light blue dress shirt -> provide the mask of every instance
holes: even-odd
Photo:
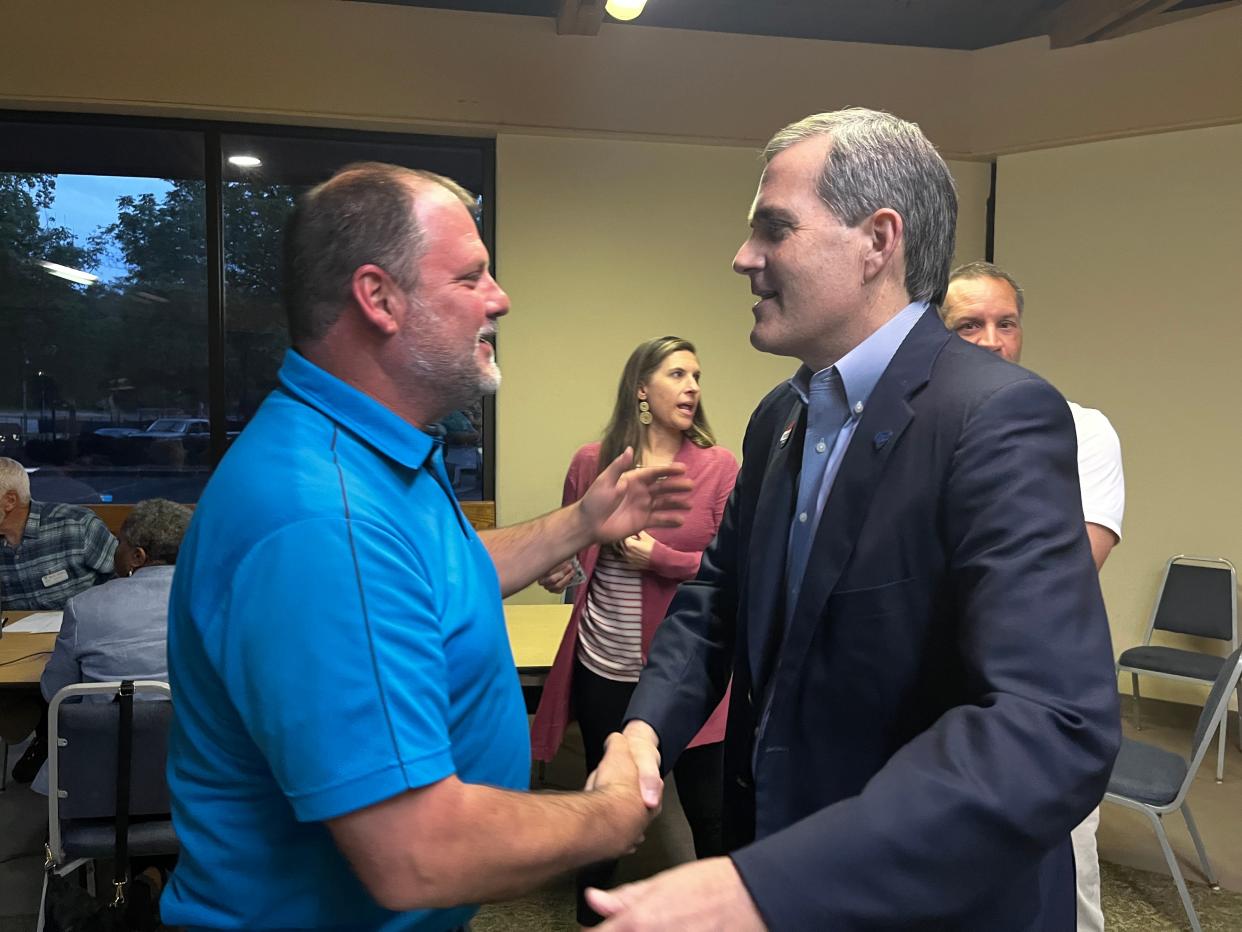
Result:
[[[914,302],[906,307],[833,365],[814,374],[804,365],[789,382],[808,410],[796,509],[791,523],[786,570],[787,585],[786,618],[790,617],[796,605],[810,550],[829,494],[844,456],[871,394],[901,344],[928,307],[924,302]]]

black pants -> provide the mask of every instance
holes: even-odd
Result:
[[[685,749],[673,769],[679,798],[693,837],[696,855],[700,859],[724,854],[721,825],[722,805],[722,742]],[[575,659],[572,686],[572,702],[582,734],[587,774],[596,769],[602,759],[606,735],[619,730],[636,684],[610,680],[593,673]],[[580,925],[595,925],[603,920],[585,902],[584,892],[587,887],[608,888],[612,886],[618,861],[613,860],[591,865],[581,870],[577,878],[577,914]]]

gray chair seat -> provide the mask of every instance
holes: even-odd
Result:
[[[1233,650],[1213,682],[1196,727],[1188,759],[1146,743],[1123,738],[1108,785],[1104,801],[1125,805],[1142,812],[1147,816],[1160,844],[1193,932],[1203,932],[1196,911],[1163,823],[1162,816],[1181,810],[1207,880],[1215,889],[1219,886],[1191,813],[1186,796],[1211,743],[1215,731],[1228,712],[1229,701],[1242,678],[1242,646]]]
[[[1210,682],[1214,681],[1225,661],[1224,657],[1162,646],[1145,645],[1128,649],[1121,654],[1118,660],[1118,666],[1120,670],[1133,669],[1175,676],[1187,677]]]
[[[1175,799],[1187,774],[1188,765],[1185,759],[1179,755],[1146,743],[1124,737],[1108,785],[1108,792],[1157,806],[1167,805]]]
[[[61,844],[67,858],[108,858],[113,856],[115,839],[115,825],[112,819],[84,820],[62,823]],[[179,853],[179,844],[170,819],[159,819],[151,821],[130,823],[128,833],[129,853],[131,857],[142,856],[169,855]]]

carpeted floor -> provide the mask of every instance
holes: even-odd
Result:
[[[1102,866],[1102,898],[1108,932],[1180,932],[1190,927],[1171,877],[1103,862]],[[531,932],[574,932],[573,883],[567,880],[544,888],[528,896],[516,900],[484,907],[471,925],[472,932]],[[1206,885],[1191,883],[1190,888],[1204,932],[1237,932],[1242,929],[1242,894],[1211,890]]]
[[[1100,837],[1104,910],[1108,932],[1170,932],[1189,928],[1178,894],[1146,820],[1120,807],[1104,806]],[[1231,735],[1224,784],[1216,784],[1209,769],[1201,772],[1190,794],[1214,867],[1229,890],[1213,892],[1203,883],[1190,841],[1176,819],[1170,827],[1171,840],[1185,871],[1204,932],[1242,932],[1242,891],[1242,870],[1242,847],[1233,818],[1242,797],[1242,755]],[[0,932],[28,932],[34,928],[46,818],[45,803],[27,788],[10,785],[0,796]],[[472,927],[475,932],[575,932],[572,879],[565,878],[522,898],[482,908]],[[618,882],[641,878],[692,857],[693,851],[674,785],[670,784],[664,813],[652,826],[640,851],[622,862]],[[1172,750],[1182,749],[1193,730],[1197,710],[1150,702],[1143,707],[1147,727],[1136,736]],[[583,763],[574,728],[565,746],[535,784],[548,788],[571,789],[581,785]]]
[[[1180,932],[1189,926],[1174,884],[1169,877],[1105,862],[1102,867],[1102,895],[1107,929],[1111,932]],[[484,906],[471,925],[472,932],[575,932],[572,880],[564,879],[516,900]],[[1242,894],[1225,891],[1211,891],[1206,885],[1191,883],[1190,888],[1204,932],[1237,932],[1242,929]],[[0,932],[29,932],[34,926],[34,916],[0,917]]]
[[[1189,929],[1189,924],[1175,885],[1169,876],[1103,862],[1102,867],[1102,900],[1107,929],[1111,932],[1162,932]],[[1214,891],[1204,884],[1189,882],[1188,886],[1204,932],[1237,932],[1242,929],[1242,894],[1222,890]]]

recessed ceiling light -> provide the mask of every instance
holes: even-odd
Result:
[[[240,168],[253,168],[262,165],[262,159],[252,155],[234,155],[228,157],[228,162],[233,165]]]
[[[623,21],[633,20],[641,14],[647,0],[608,0],[605,7],[606,12],[615,19]]]

